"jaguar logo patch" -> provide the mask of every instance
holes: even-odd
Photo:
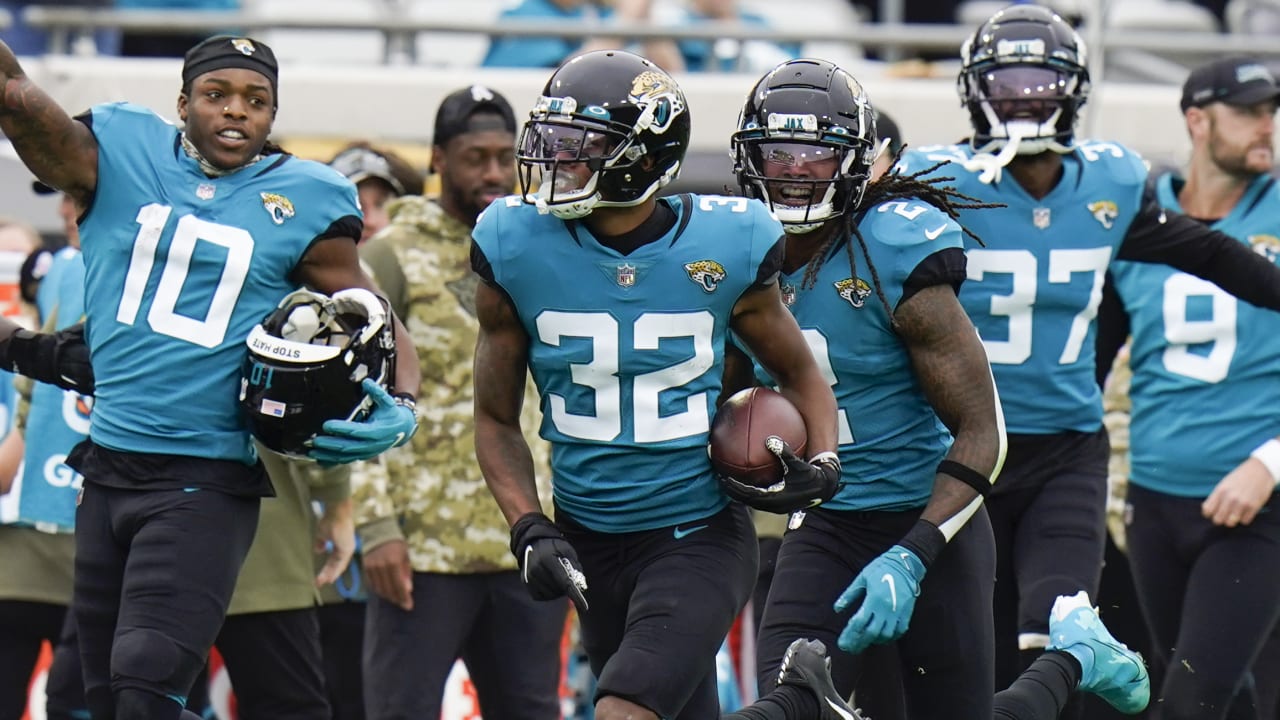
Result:
[[[714,292],[726,276],[725,270],[721,264],[713,260],[701,260],[685,264],[684,268],[692,281],[699,285],[707,293]]]
[[[848,302],[855,308],[862,308],[871,293],[871,288],[862,278],[847,278],[833,283],[840,297]]]
[[[287,219],[294,217],[295,211],[293,204],[288,198],[280,194],[264,192],[260,194],[264,208],[268,213],[275,224],[280,225]]]
[[[1114,202],[1107,200],[1102,200],[1089,203],[1087,207],[1090,212],[1097,221],[1106,229],[1111,229],[1118,215],[1118,208]]]

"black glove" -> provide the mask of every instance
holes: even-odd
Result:
[[[587,582],[575,550],[554,523],[542,513],[530,512],[520,517],[511,529],[511,548],[519,563],[522,579],[534,599],[543,601],[568,596],[581,614],[588,610],[588,603],[584,595],[587,588]]]
[[[785,442],[776,436],[771,436],[765,440],[767,449],[777,456],[783,467],[783,480],[767,488],[761,488],[742,483],[732,478],[720,476],[721,486],[729,496],[751,507],[772,513],[787,514],[820,504],[834,496],[840,485],[841,467],[838,457],[833,453],[821,453],[811,461],[802,460],[792,452]]]
[[[84,338],[85,323],[81,322],[54,333],[36,333],[25,330],[18,330],[6,340],[0,340],[0,363],[5,368],[38,381],[90,396],[94,391],[94,377],[89,355],[89,350]]]

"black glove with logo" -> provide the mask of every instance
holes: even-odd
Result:
[[[511,548],[519,563],[522,579],[534,599],[545,601],[568,596],[580,613],[585,613],[589,606],[584,594],[588,585],[576,552],[560,530],[546,515],[538,512],[530,512],[520,517],[511,529]]]
[[[90,396],[94,391],[94,378],[87,345],[84,338],[85,323],[81,322],[54,333],[37,333],[25,330],[19,330],[5,340],[0,340],[0,366],[35,380]]]
[[[820,504],[834,496],[840,485],[841,467],[838,456],[831,452],[821,453],[808,461],[796,456],[782,439],[771,435],[766,441],[766,448],[777,457],[783,466],[783,480],[767,488],[763,488],[743,483],[728,477],[720,477],[722,487],[729,496],[756,509],[779,514],[787,514]]]

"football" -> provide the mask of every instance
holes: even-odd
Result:
[[[710,430],[710,458],[715,470],[723,476],[731,477],[744,484],[765,488],[782,480],[782,466],[777,457],[766,448],[765,440],[773,434],[783,439],[796,455],[803,457],[807,438],[805,423],[799,411],[780,393],[764,387],[752,387],[735,393],[718,409]]]

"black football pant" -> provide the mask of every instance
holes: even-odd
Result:
[[[237,712],[240,720],[330,720],[331,714],[324,681],[318,616],[314,608],[228,615],[216,640],[216,645],[223,658],[237,701]]]
[[[235,496],[211,490],[137,490],[116,488],[86,482],[76,517],[76,549],[73,606],[79,634],[87,703],[94,720],[114,720],[123,690],[172,700],[172,712],[165,717],[176,719],[222,625],[235,582],[256,530],[260,498]]]
[[[990,608],[995,569],[995,553],[988,514],[981,508],[950,542],[927,572],[906,634],[895,643],[901,678],[898,687],[857,685],[866,657],[851,655],[837,648],[837,639],[853,611],[837,614],[832,604],[866,565],[899,541],[916,522],[921,510],[857,512],[819,509],[806,511],[803,523],[785,533],[759,636],[757,674],[761,694],[768,692],[788,645],[797,638],[816,638],[828,646],[832,659],[832,674],[837,690],[844,694],[859,686],[858,702],[874,720],[894,720],[901,717],[988,720],[992,717],[993,646]],[[896,656],[877,651],[876,658]]]
[[[585,595],[591,609],[580,617],[582,644],[597,678],[596,699],[606,695],[627,699],[671,720],[704,720],[720,715],[715,657],[755,586],[759,545],[746,507],[734,502],[714,515],[677,526],[615,534],[591,531],[557,513],[557,522],[579,555],[589,586]]]
[[[1133,513],[1128,529],[1128,543],[1138,595],[1153,638],[1153,651],[1161,656],[1165,677],[1153,688],[1150,718],[1157,720],[1256,718],[1251,667],[1280,616],[1280,497],[1275,493],[1250,525],[1231,528],[1215,526],[1201,514],[1202,498],[1182,498],[1155,492],[1130,484],[1128,498]]]
[[[1097,596],[1106,541],[1105,516],[1109,446],[1105,429],[1090,433],[1071,432],[1049,435],[1009,435],[1005,466],[987,499],[997,550],[997,574],[993,608],[996,634],[996,691],[1008,687],[1034,657],[1048,645],[1048,615],[1057,597],[1085,590],[1093,601]]]
[[[364,641],[366,606],[365,601],[344,601],[321,605],[317,608],[320,630],[320,639],[323,658],[324,680],[332,713],[333,720],[361,720],[365,717],[364,708],[361,658]],[[358,557],[352,560],[353,564],[360,562]]]
[[[565,599],[544,602],[533,600],[516,571],[458,574],[413,572],[414,611],[407,612],[373,594],[367,602],[364,666],[367,679],[365,699],[368,720],[411,720],[440,717],[446,679],[458,658],[464,660],[484,717],[518,720],[557,720],[561,715],[558,692],[561,670],[560,646],[569,604]]]

